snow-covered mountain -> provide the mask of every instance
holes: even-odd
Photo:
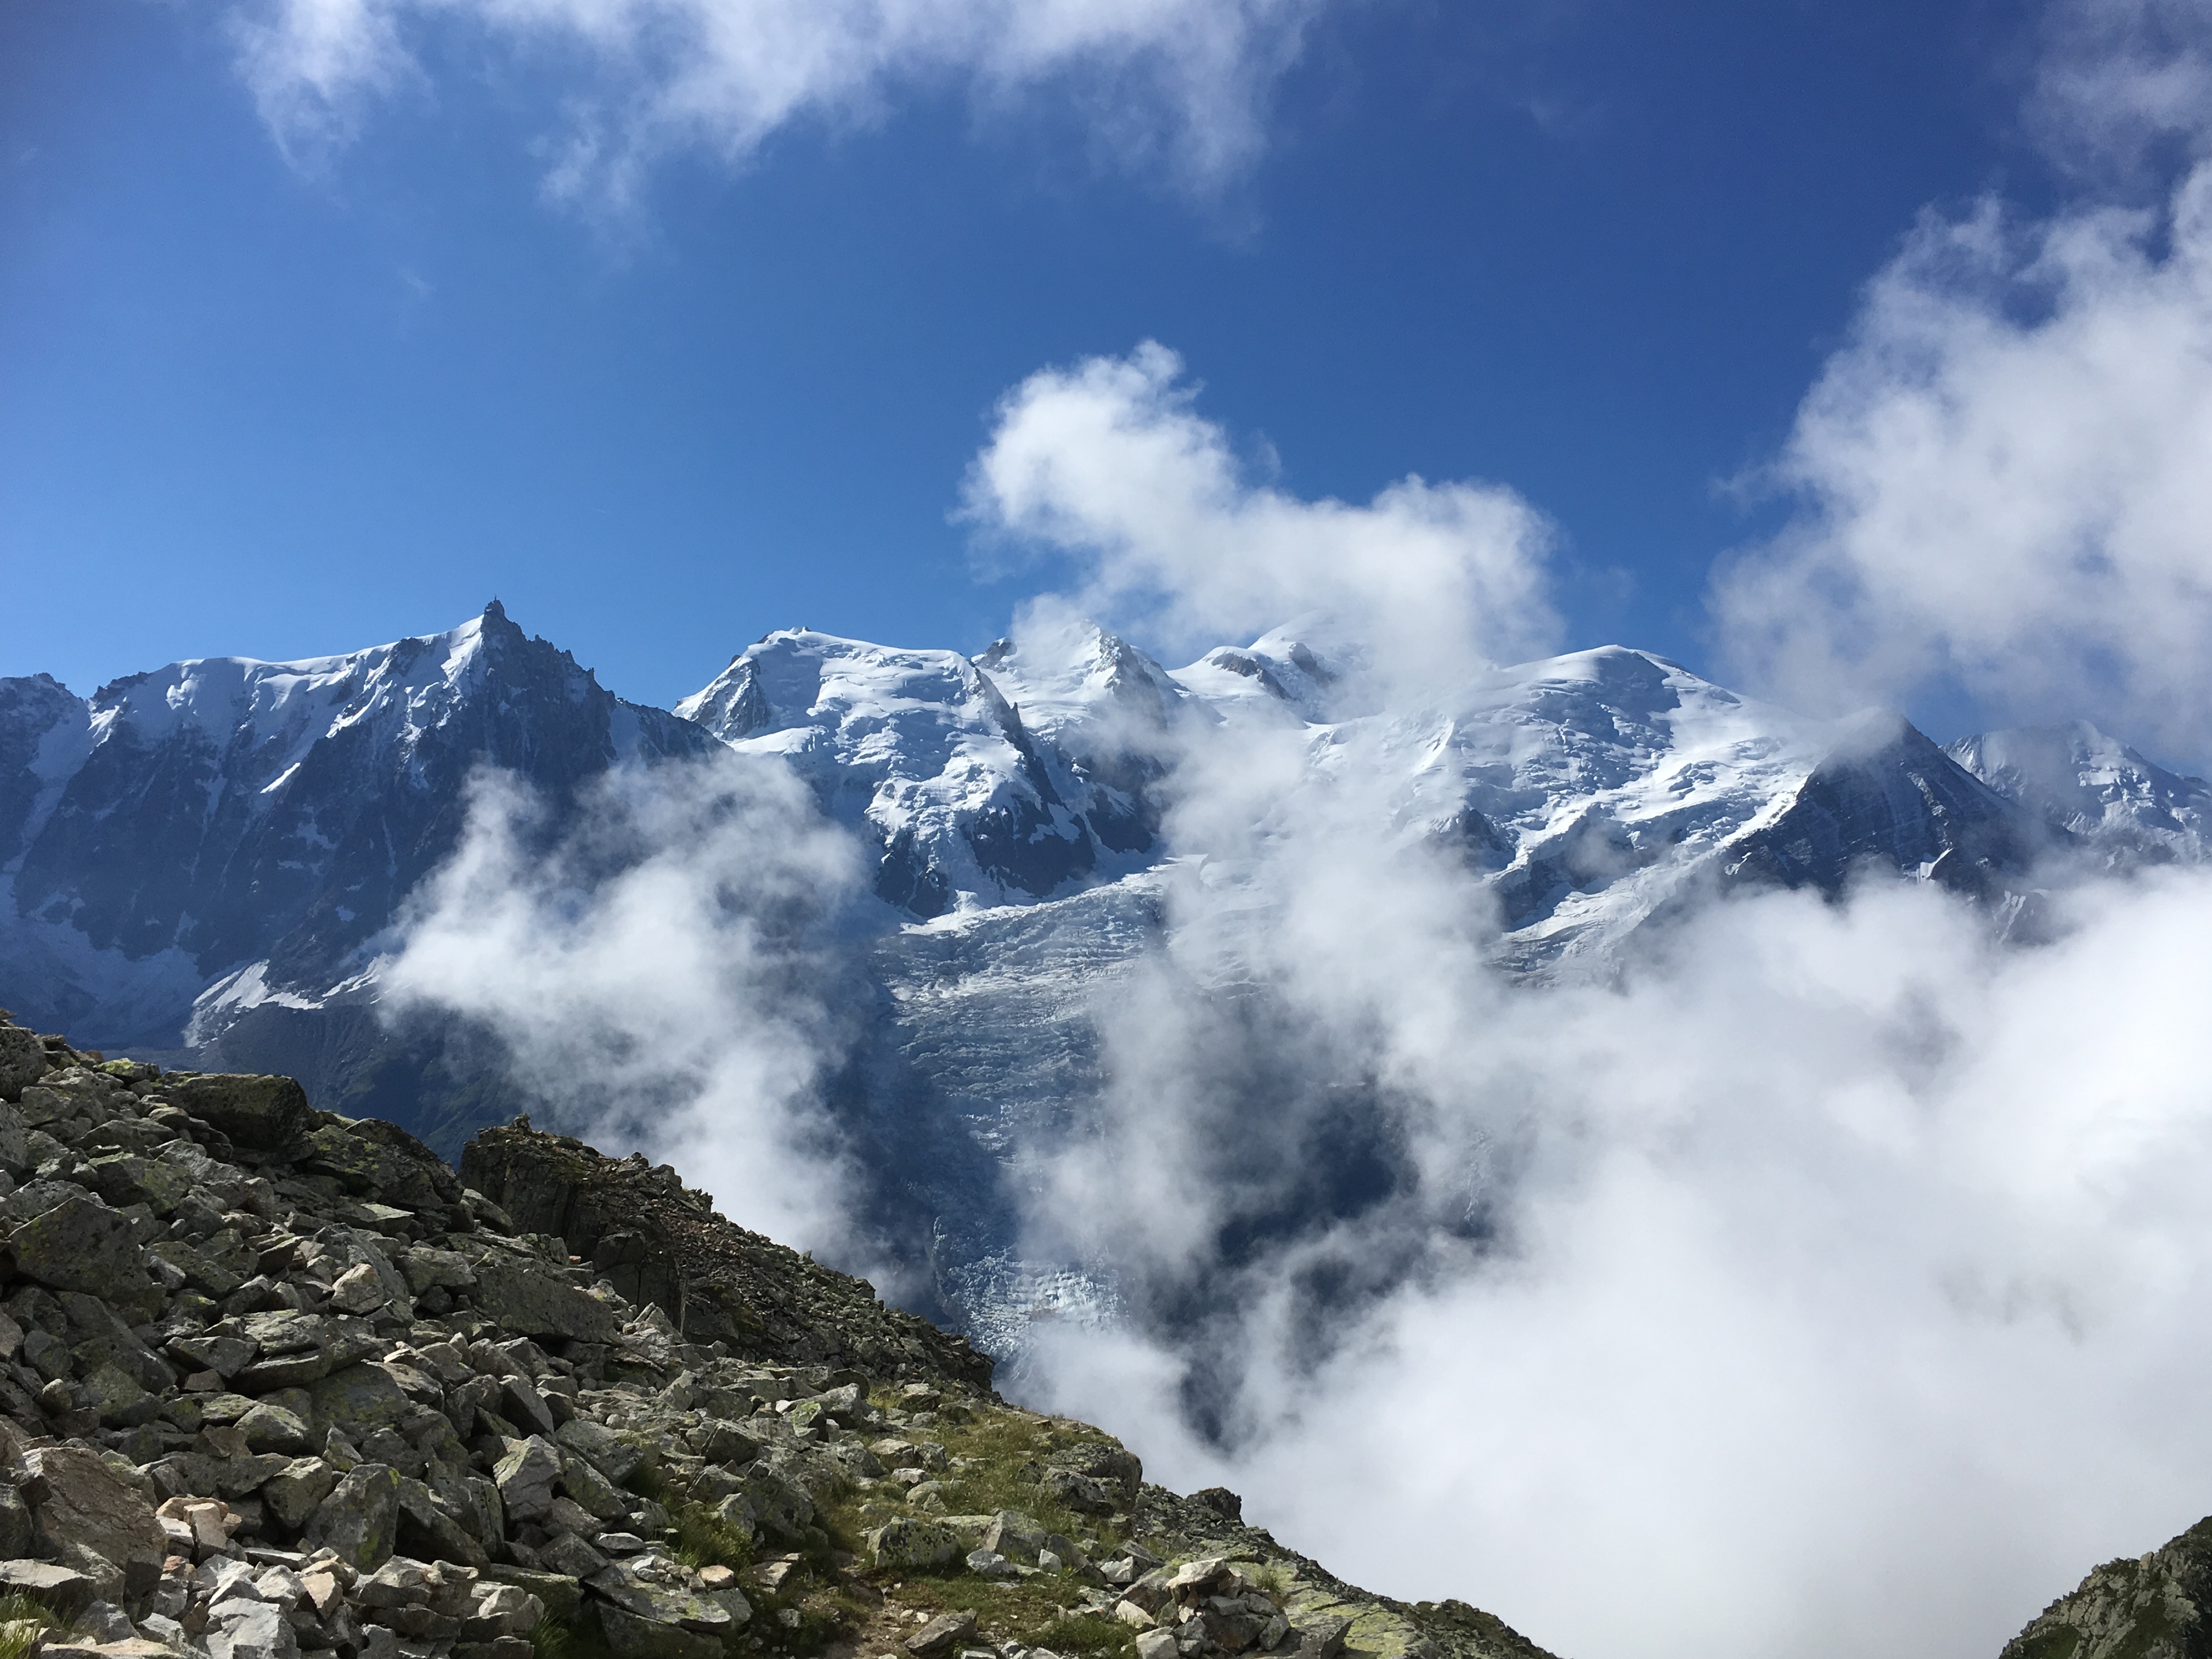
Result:
[[[1653,920],[1729,889],[1771,884],[1835,893],[1867,869],[1943,884],[2009,914],[2054,858],[2107,863],[2204,857],[2208,792],[2087,726],[1971,738],[1942,750],[1895,714],[1822,724],[1737,696],[1657,655],[1614,647],[1474,672],[1446,696],[1380,707],[1356,652],[1293,627],[1170,671],[1089,623],[1038,623],[978,654],[890,648],[801,629],[768,635],[672,714],[622,702],[550,643],[526,638],[496,605],[454,630],[337,657],[283,665],[222,658],[174,665],[78,698],[46,677],[0,681],[0,1003],[87,1043],[200,1048],[212,1061],[296,1073],[354,1109],[408,1114],[441,1145],[509,1103],[486,1076],[495,1055],[437,1043],[400,1060],[375,1017],[376,965],[408,893],[457,844],[473,769],[511,768],[556,802],[612,765],[737,750],[789,765],[874,855],[873,910],[845,932],[854,977],[876,1000],[838,1082],[836,1102],[953,1311],[1003,1349],[1040,1309],[1090,1310],[1112,1299],[1110,1274],[1021,1258],[1014,1192],[1024,1152],[1084,1118],[1103,1087],[1097,995],[1142,964],[1171,925],[1174,872],[1195,854],[1233,880],[1217,849],[1189,845],[1189,805],[1258,747],[1293,757],[1286,787],[1357,803],[1386,844],[1455,860],[1495,901],[1499,971],[1531,982],[1607,974]]]
[[[2080,842],[2106,862],[2201,862],[2212,852],[2212,787],[2204,780],[2169,772],[2085,720],[2067,726],[2001,731],[1961,738],[1946,751],[1990,787]]]
[[[0,682],[0,982],[21,1018],[96,1042],[173,1047],[192,1013],[276,1000],[308,1004],[366,963],[365,948],[390,925],[404,896],[453,849],[465,814],[464,784],[479,763],[514,769],[556,799],[619,761],[707,752],[712,740],[687,721],[616,698],[557,647],[525,636],[497,603],[453,630],[333,657],[283,664],[222,657],[184,662],[118,681],[82,700],[44,677]]]

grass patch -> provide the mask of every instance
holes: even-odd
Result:
[[[60,1622],[49,1607],[19,1591],[0,1595],[0,1659],[21,1659]]]
[[[543,1615],[526,1635],[536,1659],[567,1659],[573,1644],[573,1636],[569,1628],[557,1620],[550,1613]]]

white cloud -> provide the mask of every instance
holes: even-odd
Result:
[[[1806,398],[1772,478],[1802,509],[1779,538],[1718,569],[1712,592],[1724,648],[1738,669],[1780,696],[1827,708],[1898,698],[1947,677],[1981,701],[1991,725],[2087,715],[2199,762],[2212,750],[2212,165],[2191,161],[2212,137],[2212,13],[2157,0],[2060,7],[2033,107],[2053,155],[2085,177],[2136,177],[2166,141],[2185,158],[2151,206],[2090,201],[2039,222],[2024,221],[1993,198],[1954,217],[1930,212],[1869,289],[1851,336]]]
[[[2212,1433],[2193,1406],[2211,1352],[2212,1230],[2197,1195],[2212,1178],[2212,1125],[2194,1057],[2176,1041],[2211,988],[2212,878],[2194,872],[2077,894],[2069,938],[2040,951],[2001,951],[1970,909],[1932,888],[1875,887],[1844,908],[1785,894],[1704,912],[1665,959],[1613,989],[1510,991],[1480,969],[1475,897],[1448,864],[1406,858],[1338,793],[1279,801],[1255,860],[1174,890],[1170,960],[1102,1006],[1113,1088],[1101,1128],[1073,1139],[1035,1198],[1038,1238],[1105,1243],[1155,1295],[1152,1331],[1057,1333],[1030,1386],[1042,1401],[1129,1434],[1158,1479],[1238,1488],[1250,1517],[1355,1581],[1402,1596],[1472,1600],[1552,1650],[1599,1659],[1831,1659],[1989,1653],[2096,1561],[2152,1547],[2199,1518],[2212,1492]],[[1315,1133],[1352,1093],[1417,1179],[1326,1228],[1252,1229],[1313,1194]],[[1194,1432],[1188,1383],[1228,1391],[1226,1445]],[[1441,1229],[1473,1199],[1490,1222],[1480,1243]],[[1200,1286],[1208,1320],[1172,1322]]]
[[[715,1194],[724,1212],[799,1247],[845,1241],[843,1172],[835,1137],[819,1106],[816,1086],[841,1041],[830,1012],[836,994],[814,931],[860,883],[860,858],[849,839],[827,823],[787,768],[731,754],[611,774],[589,790],[569,828],[556,836],[545,805],[504,774],[486,774],[471,784],[465,830],[455,856],[422,886],[402,920],[403,946],[380,974],[393,1012],[432,1007],[487,1026],[509,1047],[515,1078],[556,1109],[561,1127],[611,1151],[645,1148]]]
[[[2039,58],[2028,112],[2031,125],[2051,155],[2069,171],[2106,179],[2125,175],[2147,162],[2161,146],[2178,143],[2185,153],[2203,154],[2212,137],[2212,17],[2197,0],[2061,0],[2046,15],[2045,50]]]
[[[350,137],[368,101],[419,73],[407,37],[433,27],[471,28],[494,49],[578,66],[562,102],[569,121],[546,184],[554,198],[597,210],[631,208],[653,164],[676,151],[703,151],[733,165],[747,161],[781,127],[810,118],[839,123],[874,119],[897,94],[937,84],[963,86],[988,109],[1046,97],[1083,106],[1101,150],[1121,162],[1169,173],[1191,189],[1214,189],[1249,165],[1260,149],[1264,109],[1273,82],[1297,55],[1304,26],[1322,0],[260,0],[235,17],[242,70],[273,132],[292,154],[307,155]]]
[[[966,493],[969,517],[992,532],[1073,554],[1082,567],[1082,607],[1154,633],[1181,648],[1250,637],[1301,612],[1321,611],[1407,680],[1463,675],[1474,658],[1522,659],[1547,647],[1558,628],[1544,594],[1550,526],[1516,493],[1495,485],[1403,478],[1364,505],[1304,500],[1246,475],[1223,428],[1198,416],[1177,355],[1149,342],[1126,358],[1097,358],[1034,374],[1002,400],[994,435],[972,467]]]
[[[1730,653],[1761,684],[1808,703],[1899,696],[1941,675],[1954,675],[2002,720],[2097,714],[2118,729],[2202,757],[2212,736],[2212,169],[2191,173],[2163,213],[2090,209],[2023,230],[1990,203],[1960,221],[1929,220],[1871,288],[1852,343],[1829,363],[1802,408],[1777,475],[1806,501],[1806,514],[1776,541],[1719,574],[1714,596]]]

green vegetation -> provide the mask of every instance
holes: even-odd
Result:
[[[55,1629],[60,1622],[46,1606],[18,1591],[0,1595],[0,1659],[23,1659],[50,1630]]]

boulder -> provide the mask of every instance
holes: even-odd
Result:
[[[485,1577],[501,1583],[517,1586],[538,1597],[556,1622],[572,1626],[580,1615],[582,1604],[580,1581],[564,1575],[495,1564],[485,1569]]]
[[[694,1633],[677,1626],[641,1618],[616,1606],[602,1603],[597,1610],[607,1647],[622,1659],[724,1659],[724,1645],[713,1637]]]
[[[22,1458],[27,1479],[44,1484],[45,1492],[36,1509],[36,1533],[56,1559],[102,1580],[103,1593],[117,1586],[133,1597],[144,1592],[158,1578],[166,1548],[166,1536],[145,1494],[126,1483],[97,1454],[80,1447],[63,1445],[32,1449]]]
[[[577,1417],[556,1429],[554,1437],[561,1444],[589,1462],[617,1486],[627,1480],[645,1460],[646,1451],[588,1419]]]
[[[922,1571],[941,1566],[963,1554],[963,1540],[957,1532],[941,1522],[921,1518],[896,1518],[867,1534],[866,1543],[871,1559],[878,1567]]]
[[[297,1413],[264,1399],[250,1410],[235,1425],[254,1453],[281,1453],[291,1457],[310,1451],[318,1443],[307,1422]]]
[[[411,1404],[398,1382],[383,1366],[356,1362],[313,1382],[312,1390],[315,1423],[323,1430],[337,1429],[356,1445],[379,1427],[395,1427],[408,1419]]]
[[[552,1506],[555,1483],[561,1478],[562,1468],[559,1449],[542,1437],[532,1436],[513,1447],[495,1465],[493,1478],[508,1516],[528,1521],[544,1516]]]
[[[943,1659],[961,1647],[975,1633],[976,1616],[970,1611],[962,1610],[933,1617],[902,1644],[917,1659]]]
[[[611,1604],[640,1619],[682,1627],[702,1634],[719,1637],[732,1629],[735,1623],[729,1610],[714,1600],[689,1591],[633,1577],[619,1568],[611,1566],[589,1580],[589,1587]]]
[[[534,1268],[521,1262],[494,1256],[477,1264],[472,1298],[479,1316],[511,1331],[532,1337],[553,1337],[578,1341],[611,1344],[620,1336],[621,1324],[615,1312],[590,1295],[547,1272],[542,1263]]]
[[[294,1459],[263,1485],[259,1492],[266,1513],[289,1534],[305,1528],[339,1480],[339,1472],[320,1457],[303,1456]]]
[[[87,1195],[72,1195],[19,1226],[10,1237],[19,1273],[52,1289],[79,1291],[111,1302],[134,1302],[148,1294],[150,1283],[141,1264],[132,1223],[127,1216]]]
[[[70,1567],[46,1560],[20,1559],[0,1561],[0,1594],[20,1593],[59,1612],[70,1613],[88,1603],[99,1591],[93,1576]]]
[[[12,1024],[0,1024],[0,1099],[15,1101],[25,1087],[35,1082],[49,1070],[49,1062],[35,1033]]]
[[[25,1556],[33,1545],[33,1514],[21,1492],[12,1484],[0,1482],[0,1559],[13,1559]]]
[[[289,1077],[228,1074],[197,1077],[168,1084],[165,1090],[173,1103],[210,1125],[236,1145],[268,1152],[283,1149],[302,1139],[312,1113],[302,1086]]]
[[[357,1572],[371,1572],[392,1557],[395,1546],[399,1508],[399,1475],[396,1470],[384,1464],[361,1463],[343,1475],[316,1510],[304,1532],[302,1541],[309,1550],[327,1547]]]
[[[282,1606],[270,1601],[235,1596],[217,1602],[211,1607],[203,1640],[210,1659],[298,1659],[299,1650],[296,1637]]]

